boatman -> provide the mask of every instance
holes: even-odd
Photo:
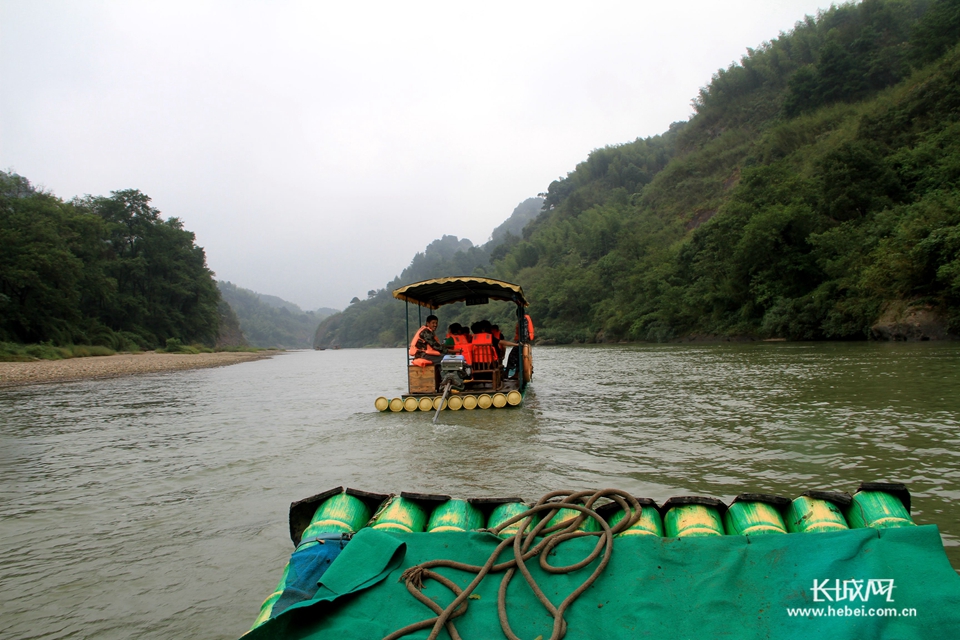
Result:
[[[425,323],[415,334],[411,342],[409,353],[415,359],[423,359],[428,360],[434,364],[439,364],[444,354],[452,352],[454,350],[438,341],[435,333],[439,323],[437,316],[433,315],[429,315],[426,319]]]

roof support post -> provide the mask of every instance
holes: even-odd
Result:
[[[523,305],[517,302],[517,322],[518,344],[516,348],[518,352],[517,365],[517,376],[519,384],[519,388],[522,393],[526,385],[526,381],[524,377],[523,347],[526,341],[525,339],[526,335],[525,325],[524,310]]]

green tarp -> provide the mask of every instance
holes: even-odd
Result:
[[[605,571],[567,612],[567,639],[695,639],[729,638],[838,639],[842,640],[960,638],[960,578],[948,563],[935,525],[882,530],[864,529],[828,533],[704,538],[627,537],[615,539],[612,561]],[[406,534],[361,530],[323,576],[315,599],[298,604],[244,638],[323,638],[377,640],[408,624],[435,615],[408,593],[399,576],[405,568],[433,559],[450,559],[481,566],[499,542],[491,533],[432,533]],[[465,615],[453,621],[464,640],[502,638],[496,604],[501,574],[491,574],[479,585]],[[525,640],[550,637],[553,621],[519,573],[510,583],[508,613],[513,632]],[[555,605],[580,585],[595,565],[568,575],[547,575],[533,558],[527,563],[541,588]],[[552,566],[570,564],[584,558],[595,545],[595,537],[565,541],[550,560]],[[444,607],[454,598],[448,590],[430,580],[423,591]],[[438,570],[463,588],[473,579],[473,574],[442,568]],[[430,630],[422,630],[406,637],[426,638]],[[513,556],[510,548],[501,555],[501,561]],[[444,629],[439,638],[450,638]]]

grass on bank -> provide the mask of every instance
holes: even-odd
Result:
[[[115,355],[116,351],[108,347],[97,345],[75,345],[55,346],[51,343],[31,344],[22,344],[7,342],[0,342],[0,362],[26,362],[40,360],[59,360],[83,357]],[[260,348],[240,346],[217,348],[212,348],[198,344],[190,345],[184,345],[179,339],[168,339],[165,347],[156,349],[157,353],[181,353],[192,354],[222,352],[257,352],[265,350]]]
[[[213,348],[199,344],[184,345],[181,340],[175,338],[170,338],[166,340],[166,346],[161,348],[156,349],[156,353],[174,353],[193,354],[223,352],[247,352],[254,353],[262,351],[271,350],[258,347],[244,346],[234,346]]]
[[[107,347],[95,345],[77,345],[55,346],[50,343],[34,344],[21,344],[6,342],[0,342],[0,362],[24,362],[38,360],[57,360],[81,357],[112,355],[117,352]]]

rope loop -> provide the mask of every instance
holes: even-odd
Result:
[[[615,489],[604,489],[597,491],[556,491],[545,494],[532,507],[488,531],[496,535],[509,526],[521,522],[517,533],[501,541],[482,567],[448,560],[431,560],[407,569],[401,576],[411,594],[434,612],[436,616],[407,626],[387,636],[383,640],[395,640],[421,629],[432,628],[427,640],[434,640],[445,627],[453,640],[462,640],[452,621],[466,613],[470,596],[483,579],[490,573],[503,573],[498,592],[498,615],[504,636],[509,640],[521,640],[510,628],[507,612],[507,588],[517,571],[521,574],[539,601],[555,620],[549,640],[561,640],[566,634],[568,627],[563,615],[578,597],[591,586],[607,566],[612,554],[614,536],[637,522],[641,515],[641,508],[636,498],[626,492]],[[574,591],[557,606],[551,603],[526,566],[526,561],[538,555],[540,567],[546,573],[555,575],[571,573],[585,569],[599,559],[594,569]],[[597,537],[597,543],[589,554],[578,562],[564,566],[554,566],[549,563],[550,554],[565,541],[588,536]],[[446,607],[442,607],[422,593],[425,580],[435,580],[451,591],[456,598]],[[598,500],[614,502],[629,515],[612,527],[594,508]],[[433,571],[433,567],[445,567],[476,575],[463,590],[451,580]],[[549,527],[547,523],[563,509],[576,511],[580,514]],[[600,531],[582,531],[581,527],[589,517],[600,525]],[[508,548],[512,549],[513,557],[497,564],[498,557]],[[534,526],[533,519],[539,515],[543,515]]]

